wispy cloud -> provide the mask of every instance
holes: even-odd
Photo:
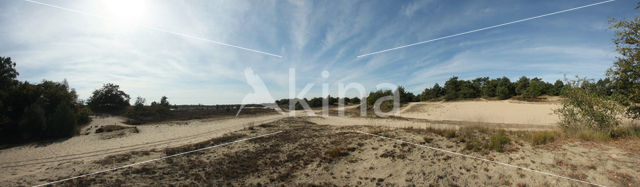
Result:
[[[19,1],[1,1],[0,6],[6,8],[0,14],[0,24],[9,26],[0,28],[0,55],[12,57],[18,64],[21,80],[37,82],[43,79],[56,80],[66,79],[86,99],[92,91],[107,82],[117,83],[134,97],[139,95],[151,99],[166,95],[175,103],[239,103],[245,94],[252,91],[243,78],[243,70],[250,66],[262,79],[275,97],[288,97],[288,68],[296,68],[298,89],[309,83],[317,83],[311,91],[310,96],[321,96],[320,83],[330,83],[333,89],[338,82],[358,82],[373,90],[377,83],[387,82],[407,86],[413,91],[418,91],[437,82],[441,83],[452,75],[468,78],[479,76],[540,76],[546,79],[554,79],[563,74],[577,74],[592,77],[602,76],[615,56],[611,42],[612,33],[605,29],[595,29],[607,24],[609,18],[634,14],[633,7],[619,1],[594,8],[480,33],[475,33],[387,54],[382,54],[363,59],[355,59],[357,55],[382,49],[386,46],[397,46],[415,41],[421,41],[542,13],[557,11],[559,7],[570,7],[599,1],[580,1],[574,0],[541,2],[519,1],[363,1],[210,1],[199,0],[195,1],[155,1],[148,5],[146,24],[177,32],[280,54],[284,58],[273,58],[263,55],[253,55],[243,51],[198,40],[187,39],[170,34],[132,27],[122,27],[47,7],[37,6]],[[102,14],[99,5],[91,1],[41,0],[45,2]],[[321,78],[320,74],[325,69],[332,74],[328,79]]]

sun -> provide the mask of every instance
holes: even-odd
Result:
[[[145,0],[103,0],[102,4],[107,14],[107,18],[112,21],[125,25],[140,24],[146,19],[148,5]]]

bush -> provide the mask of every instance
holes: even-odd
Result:
[[[22,118],[21,122],[19,123],[19,127],[20,135],[22,139],[31,139],[35,137],[39,137],[46,129],[46,121],[45,112],[42,107],[41,104],[36,102],[27,107],[24,112]]]
[[[94,114],[92,112],[88,106],[81,106],[76,110],[79,112],[76,112],[77,118],[77,123],[78,125],[82,125],[90,123],[93,120],[89,117]]]
[[[76,117],[73,110],[70,106],[65,104],[62,104],[57,106],[55,111],[50,118],[47,124],[46,136],[50,138],[61,138],[70,137],[76,134],[77,130],[76,125]]]
[[[104,113],[108,113],[113,114],[119,113],[125,110],[129,106],[129,102],[130,98],[128,94],[120,90],[118,85],[107,83],[100,89],[94,91],[92,96],[89,99],[87,104],[88,104],[92,111]]]
[[[582,79],[577,81],[571,82],[566,92],[565,97],[562,101],[562,106],[554,112],[559,115],[560,119],[559,126],[566,130],[576,131],[583,130],[591,130],[608,133],[620,124],[619,116],[622,114],[622,109],[620,105],[614,101],[593,93],[593,92],[579,87],[580,83],[587,80]]]

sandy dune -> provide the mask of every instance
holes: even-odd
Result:
[[[257,116],[247,116],[240,118],[195,120],[175,122],[169,122],[150,125],[138,125],[139,133],[121,132],[81,135],[65,140],[44,145],[33,144],[0,150],[0,168],[8,172],[0,172],[0,178],[5,180],[31,173],[41,172],[45,169],[64,161],[91,160],[114,154],[139,150],[145,150],[179,146],[207,140],[229,132],[236,131],[255,124],[261,124],[277,120],[286,117],[281,115],[261,115]],[[107,118],[97,118],[82,131],[93,132],[98,126],[109,125],[124,125],[121,118],[111,117]]]
[[[227,145],[157,161],[59,183],[64,186],[252,186],[436,186],[587,186],[586,182],[578,182],[573,179],[609,186],[639,186],[640,182],[636,179],[640,171],[637,165],[639,158],[637,153],[610,145],[585,142],[559,141],[543,146],[532,146],[524,140],[512,136],[513,141],[506,146],[504,152],[475,152],[467,149],[465,142],[457,141],[457,137],[447,137],[428,130],[408,129],[368,126],[328,126],[312,122],[335,123],[320,117],[298,117],[283,119],[250,128],[245,128],[228,135],[195,145],[209,146],[244,138],[276,132],[283,132],[275,135]],[[140,162],[172,154],[166,150],[151,150],[143,153],[129,152],[116,155],[96,161],[65,162],[48,168],[43,171],[1,181],[0,186],[34,185]],[[514,166],[533,169],[565,177],[570,179],[517,169],[512,167],[425,148],[421,145],[447,150]],[[363,134],[356,131],[373,132],[396,139],[415,143],[410,144]],[[188,146],[168,149],[180,152],[198,148]],[[478,132],[477,138],[489,138]]]
[[[472,122],[496,123],[519,124],[548,125],[557,124],[558,118],[552,111],[560,106],[555,102],[545,102],[537,103],[508,100],[500,101],[468,101],[446,102],[418,102],[412,103],[398,111],[395,115],[400,117],[421,119],[461,121]]]

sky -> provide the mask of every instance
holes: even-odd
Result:
[[[173,104],[229,104],[240,103],[246,95],[254,92],[246,80],[244,72],[249,68],[264,82],[271,95],[276,99],[289,97],[289,70],[295,69],[296,95],[306,84],[315,84],[304,97],[323,96],[322,84],[327,84],[331,95],[336,96],[338,83],[360,83],[369,91],[375,90],[377,84],[388,83],[402,86],[417,94],[436,83],[442,84],[452,76],[468,79],[487,76],[493,78],[505,76],[514,81],[521,76],[539,77],[548,82],[577,76],[597,79],[605,77],[605,72],[617,56],[612,40],[615,35],[609,28],[609,19],[628,19],[639,15],[635,1],[620,0],[408,47],[362,57],[357,56],[396,47],[600,2],[591,0],[551,0],[547,1],[499,0],[468,0],[452,1],[440,0],[406,1],[365,0],[325,1],[192,0],[186,1],[154,0],[128,0],[78,1],[56,0],[0,0],[0,56],[10,57],[17,63],[18,79],[35,83],[45,80],[61,81],[66,79],[71,87],[77,91],[81,99],[87,99],[92,91],[107,83],[116,83],[133,98],[140,96],[150,102],[166,95]],[[346,96],[360,96],[356,91],[350,91]],[[323,70],[329,73],[327,79],[322,76]]]

